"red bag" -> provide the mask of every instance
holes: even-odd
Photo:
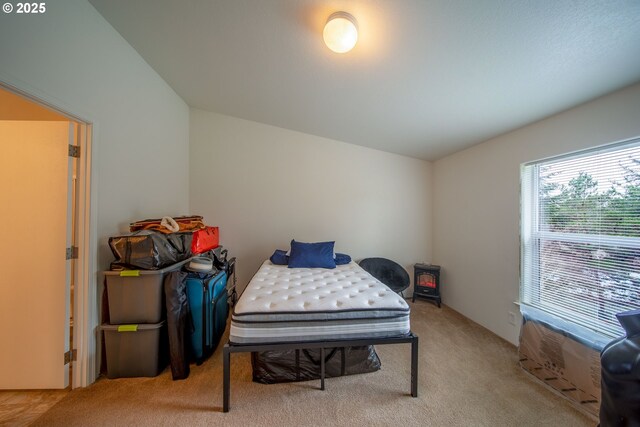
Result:
[[[206,228],[195,231],[193,234],[191,249],[193,254],[198,254],[206,252],[219,246],[219,227],[211,227],[207,226]]]

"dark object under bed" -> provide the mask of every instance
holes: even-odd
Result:
[[[256,352],[252,353],[253,382],[268,384],[287,382],[305,381],[320,379],[320,349],[299,349],[295,350]],[[326,349],[325,361],[326,377],[333,377],[374,372],[380,369],[381,362],[373,346],[364,346],[360,347],[347,347]]]

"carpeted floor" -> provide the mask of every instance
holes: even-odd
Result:
[[[35,422],[39,426],[161,425],[316,426],[330,425],[357,426],[365,425],[382,426],[595,426],[596,422],[575,409],[571,404],[532,380],[518,367],[516,348],[447,307],[440,309],[425,301],[417,301],[412,307],[411,325],[420,340],[419,398],[410,398],[410,353],[408,344],[375,347],[382,361],[382,369],[375,373],[328,379],[325,392],[318,389],[319,381],[289,384],[263,385],[251,382],[250,354],[232,354],[231,412],[222,414],[222,360],[220,348],[203,366],[192,366],[190,378],[182,381],[172,381],[169,368],[156,378],[119,379],[115,380],[101,379],[88,388],[73,391]]]

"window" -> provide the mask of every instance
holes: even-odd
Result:
[[[619,312],[640,308],[640,139],[524,165],[522,169],[521,232],[521,303],[531,306],[588,328],[602,335],[613,337],[624,335],[614,315]]]

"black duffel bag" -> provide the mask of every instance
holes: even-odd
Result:
[[[252,352],[253,381],[258,383],[269,384],[312,380],[320,378],[320,349],[304,349],[298,350]],[[367,346],[332,348],[325,349],[325,378],[341,376],[373,372],[380,369],[381,363],[373,345]]]
[[[193,234],[189,232],[179,232],[167,234],[151,230],[142,230],[126,235],[109,238],[109,245],[115,258],[111,265],[111,270],[131,269],[154,270],[161,269],[184,260],[192,256],[191,245]]]

